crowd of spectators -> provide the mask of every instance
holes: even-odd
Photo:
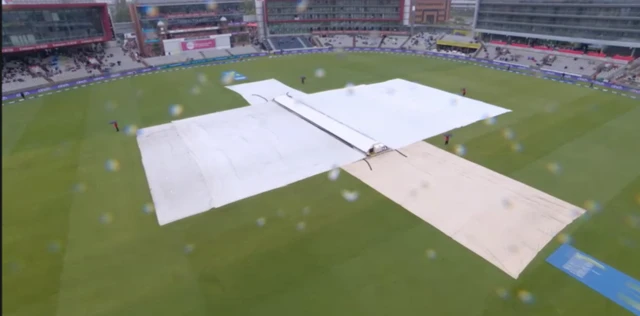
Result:
[[[58,82],[116,71],[145,67],[138,54],[134,40],[130,39],[123,42],[105,44],[101,43],[70,47],[63,47],[23,53],[3,55],[2,71],[3,91],[9,91],[14,88],[22,88],[24,82],[37,78],[44,79],[36,82],[42,84]]]
[[[261,38],[255,29],[250,29],[245,40],[233,44],[235,48],[248,45],[247,51],[271,50],[279,50],[312,48],[316,45],[328,47],[389,47],[410,50],[423,50],[458,55],[470,56],[501,61],[565,73],[583,75],[591,78],[617,82],[621,84],[640,86],[640,61],[627,65],[622,61],[590,56],[567,55],[553,51],[536,50],[532,48],[523,48],[506,45],[483,44],[479,52],[461,50],[456,47],[436,45],[437,41],[447,35],[421,32],[411,37],[398,35],[348,35],[344,34],[313,36],[285,36],[266,39]],[[11,88],[22,88],[21,83],[44,84],[58,82],[85,76],[98,75],[110,72],[148,66],[138,53],[135,40],[129,39],[114,45],[96,44],[50,49],[31,53],[7,54],[3,56],[2,71],[3,84]],[[245,51],[235,50],[231,54],[241,54]],[[195,57],[206,56],[199,53]]]

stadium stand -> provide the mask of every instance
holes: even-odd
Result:
[[[272,45],[273,49],[278,50],[302,49],[306,48],[302,40],[297,36],[288,36],[284,37],[273,37],[269,39]]]
[[[317,46],[343,48],[349,47],[407,49],[477,57],[528,66],[534,68],[618,82],[622,84],[639,85],[640,62],[631,63],[635,50],[630,48],[606,46],[599,52],[572,49],[571,44],[552,43],[556,46],[544,46],[550,42],[533,42],[511,36],[507,38],[495,34],[481,42],[463,30],[415,25],[413,36],[409,36],[410,27],[400,24],[402,6],[399,0],[323,0],[311,2],[304,12],[299,12],[298,2],[275,0],[267,7],[265,29],[258,32],[256,24],[244,22],[244,5],[238,2],[222,3],[215,7],[200,3],[179,3],[169,0],[141,0],[132,5],[135,23],[130,23],[129,29],[134,28],[136,39],[124,41],[103,41],[99,43],[11,54],[2,60],[3,92],[10,92],[108,73],[126,71],[144,67],[268,51],[309,49]],[[231,33],[230,44],[207,49],[165,52],[161,41],[183,38],[198,38],[227,33]],[[147,3],[164,3],[150,11]],[[331,5],[344,6],[334,10],[326,7]]]
[[[226,50],[208,50],[202,51],[202,54],[204,54],[204,57],[207,58],[213,58],[225,56],[229,56],[230,54],[229,55],[230,52],[233,53],[233,47],[232,49]]]
[[[326,36],[318,36],[314,37],[325,47],[345,48],[354,46],[354,39],[352,35],[328,35]]]
[[[387,36],[382,39],[382,41],[380,45],[381,48],[399,48],[407,41],[409,37],[407,36]]]
[[[45,85],[49,82],[40,74],[32,72],[29,67],[31,63],[21,60],[14,60],[16,59],[3,63],[2,70],[2,93],[23,90],[42,85]]]
[[[235,55],[246,54],[255,53],[259,52],[255,47],[251,46],[238,46],[227,50],[230,54]]]
[[[311,48],[316,46],[311,42],[311,37],[307,36],[300,36],[298,37],[305,47],[306,48]]]
[[[600,79],[604,79],[614,73],[627,63],[626,61],[606,57],[583,55],[577,55],[557,50],[550,50],[509,45],[498,45],[489,43],[484,45],[487,50],[478,57],[508,62],[521,65],[540,67],[541,69],[555,71],[584,76],[595,76]]]
[[[382,38],[378,35],[364,36],[366,35],[356,35],[355,38],[355,46],[358,47],[378,47],[381,43]]]
[[[629,63],[622,71],[621,69],[621,74],[616,76],[613,81],[618,84],[626,85],[640,88],[640,57],[634,61]]]
[[[435,46],[437,40],[441,35],[434,34],[430,33],[421,32],[412,36],[411,36],[409,40],[403,46],[408,49],[421,50],[428,50]]]
[[[146,67],[143,63],[137,60],[137,52],[129,45],[121,45],[115,41],[110,42],[70,47],[63,47],[25,53],[17,55],[13,54],[6,57],[7,62],[3,64],[3,92],[7,92],[26,89],[52,83],[58,83],[106,73],[131,70]]]

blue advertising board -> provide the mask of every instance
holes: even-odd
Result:
[[[635,315],[640,315],[640,282],[608,265],[582,252],[567,244],[564,244],[555,251],[546,261],[555,267],[581,282],[595,291],[628,310]]]

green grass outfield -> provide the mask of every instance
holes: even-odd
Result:
[[[640,275],[640,230],[633,216],[640,216],[640,101],[585,88],[464,64],[420,57],[353,53],[342,59],[328,53],[255,60],[242,63],[188,69],[119,80],[2,106],[2,190],[3,316],[57,316],[310,315],[438,315],[492,316],[533,315],[629,315],[625,310],[543,261],[560,243],[553,240],[516,281],[443,234],[343,172],[337,182],[330,182],[325,174],[162,227],[158,226],[155,215],[143,210],[151,200],[135,137],[114,132],[108,121],[143,127],[170,122],[169,104],[183,104],[183,118],[246,105],[246,101],[219,83],[221,71],[235,70],[254,80],[273,78],[308,93],[355,84],[402,78],[456,93],[465,86],[470,97],[514,110],[498,118],[493,125],[481,122],[454,132],[452,142],[466,146],[467,158],[575,204],[601,209],[586,220],[579,220],[565,231],[577,248],[638,279]],[[343,189],[358,190],[360,199],[349,203],[340,196]],[[535,297],[534,303],[524,304],[516,294],[523,289]],[[104,167],[108,159],[118,160],[120,169],[112,173]],[[326,78],[312,78],[315,68],[325,68]],[[511,128],[516,139],[505,140],[503,129]],[[201,72],[211,79],[204,85],[197,81]],[[548,164],[560,166],[561,172],[549,172]],[[306,231],[295,230],[299,221],[306,222]],[[259,217],[266,217],[265,227],[255,225]],[[298,84],[301,74],[309,78],[307,85]],[[512,151],[514,141],[520,144],[522,152]],[[441,137],[427,140],[441,147]],[[510,294],[506,299],[497,294],[502,289]],[[434,259],[426,255],[428,248],[437,255]],[[201,94],[191,92],[199,84]]]

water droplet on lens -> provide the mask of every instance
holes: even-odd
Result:
[[[357,200],[359,196],[358,192],[355,191],[343,190],[342,193],[343,198],[349,202],[353,202]]]
[[[109,213],[103,213],[99,218],[99,222],[106,225],[107,224],[111,224],[113,221],[113,216]]]
[[[566,233],[561,233],[559,234],[558,234],[557,238],[556,238],[558,242],[563,244],[567,244],[571,243],[572,239],[570,235]]]
[[[355,91],[354,86],[354,84],[352,83],[347,83],[345,87],[347,92],[347,95],[353,95]]]
[[[505,198],[505,199],[502,200],[502,204],[504,208],[509,209],[511,209],[513,206],[512,202],[510,200]]]
[[[72,190],[73,192],[78,193],[84,193],[86,190],[86,185],[83,183],[77,183],[73,185]]]
[[[437,258],[437,254],[435,250],[431,249],[427,249],[425,252],[425,254],[427,258],[432,260]]]
[[[504,128],[502,132],[504,138],[508,140],[511,140],[515,138],[515,133],[509,128]]]
[[[336,181],[338,178],[340,173],[340,169],[336,167],[330,171],[329,170],[328,176],[329,180],[334,181]]]
[[[507,299],[509,296],[508,291],[506,289],[502,288],[497,288],[496,291],[497,296],[501,298],[502,299]]]
[[[129,125],[125,126],[124,130],[125,134],[129,136],[133,136],[137,135],[138,128],[136,125],[132,124],[133,125]]]
[[[235,80],[235,72],[231,71],[223,73],[221,80],[224,85],[228,85],[232,84]]]
[[[154,212],[155,211],[155,207],[154,207],[153,203],[148,202],[143,205],[143,212],[146,214],[150,214]]]
[[[182,105],[178,104],[174,104],[169,106],[169,114],[173,117],[178,117],[182,115],[184,109]]]
[[[201,84],[204,84],[208,82],[208,79],[206,75],[201,73],[197,75],[198,82]]]
[[[309,0],[299,0],[296,6],[296,9],[297,13],[302,13],[306,11],[309,5]]]
[[[551,173],[556,175],[561,173],[561,169],[560,165],[556,162],[551,162],[546,165],[546,169]]]
[[[590,212],[596,212],[600,211],[600,205],[597,201],[593,200],[587,200],[586,202],[585,200],[584,207],[585,209]]]
[[[54,253],[58,253],[61,249],[61,243],[58,241],[52,241],[48,244],[47,248],[49,252]]]
[[[533,303],[534,299],[533,295],[529,292],[524,290],[520,290],[519,292],[518,290],[518,298],[524,303],[528,304]]]
[[[512,151],[517,152],[518,152],[518,153],[523,151],[524,147],[523,148],[522,144],[518,143],[513,143],[511,146]]]
[[[466,147],[465,149],[464,145],[459,144],[454,146],[454,151],[458,156],[464,156],[466,153]]]
[[[114,159],[108,159],[105,164],[105,168],[106,170],[111,172],[115,172],[120,170],[120,164],[118,160]]]

